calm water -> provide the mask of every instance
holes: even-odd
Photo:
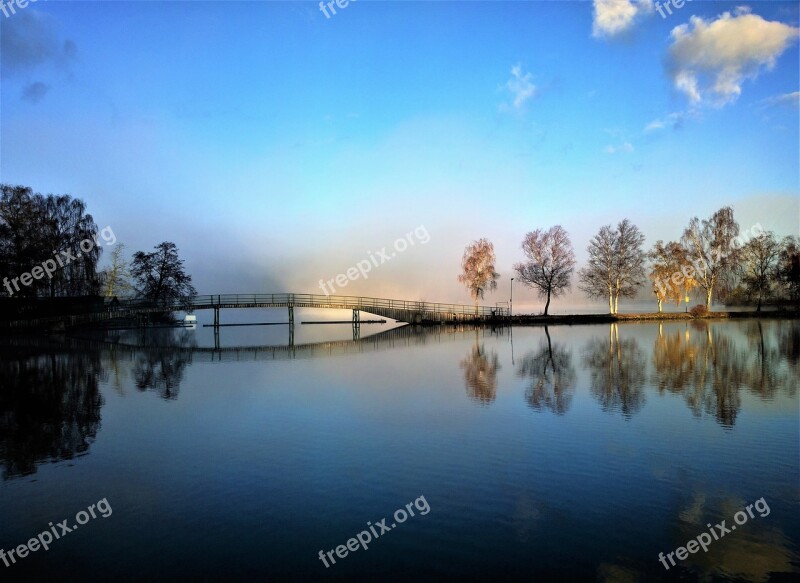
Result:
[[[413,330],[364,325],[356,343],[348,326],[298,326],[295,348],[216,350],[209,329],[117,332],[103,339],[1,340],[0,373],[0,549],[13,549],[60,521],[75,526],[77,513],[105,498],[107,502],[86,524],[0,571],[3,580],[79,580],[456,581],[797,581],[800,577],[800,417],[797,390],[800,373],[800,322],[774,321],[689,324],[636,324],[488,330]],[[763,497],[752,518],[667,571],[658,560],[725,519],[729,529],[737,512]],[[285,342],[286,327],[221,330],[221,348]],[[384,518],[397,526],[341,559],[334,551]],[[330,550],[336,563],[326,568],[318,554]],[[414,511],[401,525],[395,510]]]

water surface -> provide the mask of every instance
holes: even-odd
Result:
[[[350,326],[297,327],[294,346],[286,346],[287,328],[223,329],[216,343],[211,330],[116,331],[101,338],[0,339],[0,450],[2,506],[0,548],[11,549],[59,522],[105,498],[114,510],[8,567],[0,563],[0,573],[7,579],[170,580],[376,581],[484,581],[488,577],[512,581],[796,581],[800,572],[800,437],[797,387],[800,363],[800,324],[795,321],[760,321],[538,327],[506,329],[416,329],[364,324],[355,342]],[[706,531],[762,497],[769,509],[667,571],[657,559]],[[385,517],[397,527],[342,559],[334,549]],[[410,503],[416,515],[397,525],[392,513]],[[337,563],[324,567],[319,551],[334,551]],[[424,516],[413,502],[422,497],[429,508]]]

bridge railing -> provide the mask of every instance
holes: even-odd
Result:
[[[371,308],[395,309],[423,313],[444,313],[468,316],[487,317],[504,317],[509,315],[509,308],[455,304],[451,304],[354,296],[280,293],[276,294],[227,294],[197,295],[189,306],[196,309],[208,309],[216,306],[233,307],[250,307],[254,305],[273,306],[322,307],[363,310],[367,312]],[[177,311],[181,310],[186,306],[180,302],[168,303],[137,299],[121,299],[114,305],[106,306],[108,311],[122,310],[126,309],[143,310],[171,309]]]
[[[367,311],[371,308],[379,308],[405,310],[417,312],[430,312],[487,317],[508,316],[508,308],[439,303],[354,296],[280,293],[282,294],[225,294],[197,296],[191,304],[196,308],[206,308],[216,306],[250,306],[254,304],[273,305],[292,305],[298,307],[325,307],[349,309],[362,309]]]

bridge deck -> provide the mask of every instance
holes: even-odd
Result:
[[[199,295],[187,306],[178,302],[165,303],[136,299],[122,299],[116,305],[88,313],[70,314],[57,317],[1,323],[1,327],[18,328],[37,328],[54,324],[75,325],[169,310],[180,311],[188,307],[189,311],[213,309],[217,312],[222,309],[270,308],[279,307],[290,308],[312,308],[345,309],[364,312],[408,323],[481,322],[507,318],[511,312],[508,308],[470,305],[437,303],[367,297],[311,294],[280,293],[276,294],[231,294]]]
[[[508,308],[398,300],[368,297],[286,293],[284,294],[248,294],[197,296],[192,304],[193,310],[228,308],[241,308],[278,307],[348,309],[366,312],[410,323],[419,323],[429,321],[459,321],[503,318],[508,316]]]

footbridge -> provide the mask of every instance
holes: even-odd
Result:
[[[72,326],[120,318],[135,318],[145,316],[149,313],[169,311],[187,311],[214,310],[214,327],[221,326],[220,312],[225,309],[284,308],[288,310],[289,326],[294,327],[294,308],[305,308],[351,310],[353,325],[359,326],[361,312],[412,324],[482,323],[500,321],[509,318],[510,308],[438,303],[368,297],[312,294],[277,293],[273,294],[224,294],[198,295],[188,303],[177,302],[169,303],[138,299],[121,299],[106,303],[93,310],[75,314],[4,322],[2,328],[38,328],[56,325]]]
[[[315,308],[352,310],[354,323],[360,322],[360,311],[412,324],[491,321],[508,317],[509,308],[437,303],[352,296],[283,293],[285,294],[234,294],[197,296],[192,303],[192,310],[215,310],[214,324],[219,325],[219,311],[228,308],[288,308],[289,323],[294,324],[294,308]]]

